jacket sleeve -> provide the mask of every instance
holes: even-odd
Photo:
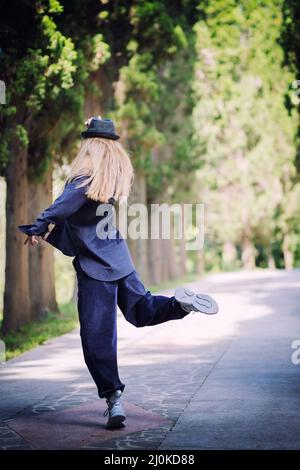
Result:
[[[83,181],[79,178],[66,185],[63,191],[53,204],[43,211],[37,218],[34,223],[27,225],[20,225],[19,230],[24,233],[31,236],[35,235],[38,236],[43,235],[47,233],[49,224],[58,224],[62,222],[67,218],[74,213],[87,201],[87,197],[85,193],[87,188],[85,186],[78,188],[78,184]]]

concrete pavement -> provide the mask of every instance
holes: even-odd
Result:
[[[118,355],[121,379],[125,384],[124,403],[128,413],[127,424],[124,429],[111,431],[105,430],[105,402],[97,398],[96,390],[83,362],[78,331],[56,338],[0,367],[0,448],[5,449],[253,449],[300,449],[300,367],[291,363],[292,341],[300,338],[300,270],[289,271],[265,271],[218,274],[195,283],[191,287],[213,294],[220,305],[220,314],[211,317],[199,314],[190,314],[184,319],[155,326],[137,329],[125,321],[120,313],[118,320],[119,342]]]

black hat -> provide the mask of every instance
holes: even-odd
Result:
[[[82,138],[101,137],[116,140],[121,137],[115,133],[115,129],[114,122],[110,119],[103,118],[99,117],[91,117],[87,122],[87,130],[81,133]]]

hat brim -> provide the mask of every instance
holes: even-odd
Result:
[[[116,134],[112,134],[103,132],[91,131],[85,131],[81,133],[82,138],[83,138],[101,137],[113,140],[116,140],[120,138],[120,136]]]

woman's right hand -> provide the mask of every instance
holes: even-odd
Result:
[[[28,243],[32,246],[38,245],[39,241],[38,238],[42,238],[40,239],[45,240],[46,237],[48,232],[43,235],[39,236],[27,236],[25,241],[24,244],[25,246]]]
[[[32,246],[38,245],[39,242],[37,236],[27,236],[25,240],[24,245],[26,245],[28,243]]]

